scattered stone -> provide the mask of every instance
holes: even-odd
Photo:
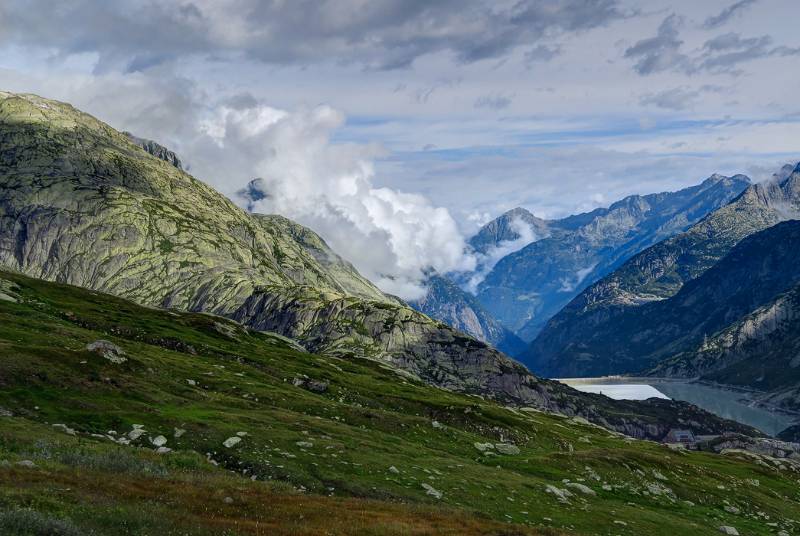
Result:
[[[184,429],[175,428],[174,431],[174,438],[179,438],[183,436],[186,432],[186,430]]]
[[[299,441],[295,443],[295,445],[301,448],[311,448],[315,445],[311,442],[305,441]]]
[[[230,437],[223,442],[223,445],[228,448],[232,448],[243,440],[241,438],[237,436],[232,436],[234,437]]]
[[[432,422],[432,427],[436,429],[440,429],[444,427],[442,424],[435,420],[433,421]]]
[[[151,443],[155,446],[160,447],[164,446],[167,442],[167,438],[163,435],[159,435],[154,438],[151,439]]]
[[[437,490],[433,487],[426,483],[421,483],[422,488],[426,490],[426,494],[434,497],[437,499],[441,499],[443,495],[443,493],[442,492]]]
[[[22,460],[17,462],[16,461],[15,465],[26,468],[34,468],[37,466],[36,465],[33,461],[29,460]]]
[[[583,484],[574,482],[571,482],[566,484],[567,487],[574,489],[586,495],[596,496],[596,492],[587,486]]]
[[[132,430],[127,434],[129,439],[134,441],[138,439],[142,436],[146,434],[146,432],[143,428],[143,425],[134,424]]]
[[[316,393],[323,393],[327,391],[329,386],[328,382],[316,380],[314,380],[305,375],[301,375],[293,379],[293,385]]]
[[[76,430],[73,429],[64,424],[59,423],[51,425],[55,428],[61,429],[63,432],[69,435],[76,435]]]
[[[475,442],[474,447],[478,450],[482,452],[487,452],[485,451],[490,450],[494,449],[494,445],[491,443],[486,443]]]
[[[733,527],[729,526],[720,526],[718,530],[720,531],[718,532],[725,534],[729,536],[739,536],[739,533],[737,529]]]
[[[11,411],[4,408],[0,407],[0,417],[13,417],[13,413]]]
[[[494,445],[496,450],[501,454],[510,455],[516,455],[520,454],[520,449],[516,445],[505,443],[498,443]]]
[[[668,478],[658,471],[654,469],[652,472],[654,477],[659,480],[664,481],[668,481]]]
[[[128,360],[124,356],[125,352],[121,348],[107,340],[98,340],[87,345],[86,349],[91,352],[97,353],[109,361],[115,364],[120,364]]]
[[[191,386],[197,386],[197,381],[192,379],[186,379],[187,383]]]
[[[614,523],[614,524],[623,526],[627,526],[627,523],[623,521],[619,520],[615,520]]]
[[[223,500],[224,503],[227,504],[232,504],[234,501],[232,497],[228,496],[226,496]]]
[[[388,470],[392,473],[394,474],[398,474],[401,472],[394,466],[390,466]]]
[[[734,506],[728,505],[727,504],[724,508],[725,511],[732,514],[736,515],[740,514],[740,509]]]
[[[558,500],[565,503],[568,502],[568,498],[574,496],[571,492],[565,489],[561,489],[555,486],[548,484],[545,488],[546,493],[555,495]]]
[[[167,447],[161,446],[156,449],[156,453],[161,454],[165,454],[171,452],[172,449],[171,449]]]
[[[248,435],[247,432],[240,431],[235,434],[240,437],[244,437]]]

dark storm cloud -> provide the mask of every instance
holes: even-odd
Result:
[[[680,87],[668,89],[644,95],[639,99],[639,103],[645,106],[653,106],[667,110],[680,111],[691,108],[700,98],[705,93],[720,93],[725,90],[721,86],[709,85],[705,85],[697,89],[693,89],[685,87]]]
[[[630,59],[636,60],[634,68],[639,74],[646,75],[667,70],[685,70],[689,64],[689,58],[680,51],[683,42],[679,37],[679,30],[683,23],[683,19],[677,15],[673,14],[664,19],[658,28],[656,36],[641,40],[626,50],[624,56]]]
[[[634,70],[642,75],[647,75],[667,71],[681,72],[685,74],[704,72],[726,73],[736,75],[741,74],[740,64],[759,59],[775,56],[787,56],[800,54],[800,49],[781,46],[774,47],[771,36],[743,38],[738,33],[726,33],[706,41],[701,49],[693,51],[690,55],[683,52],[683,42],[680,38],[680,30],[684,20],[673,13],[665,19],[658,28],[656,36],[639,41],[625,51],[625,57],[634,60]]]
[[[738,33],[727,33],[711,39],[704,44],[702,57],[698,58],[697,69],[720,72],[740,73],[738,66],[742,63],[758,59],[774,56],[788,56],[800,54],[800,49],[782,46],[774,47],[772,37],[764,36],[748,38],[742,38]]]
[[[591,29],[624,17],[615,0],[526,0],[500,5],[472,0],[376,0],[369,2],[354,0],[316,0],[272,1],[240,0],[180,2],[156,2],[149,0],[123,0],[112,2],[97,0],[72,0],[55,4],[47,0],[7,0],[0,7],[0,28],[6,27],[0,39],[16,44],[51,47],[63,54],[91,52],[99,54],[98,69],[144,70],[160,63],[191,55],[221,58],[231,55],[277,64],[309,63],[328,60],[360,64],[372,68],[388,69],[407,67],[420,56],[445,50],[464,63],[501,57],[517,46],[535,46],[542,37]]]
[[[739,12],[751,5],[756,3],[757,0],[740,0],[722,10],[719,14],[707,18],[703,23],[703,27],[707,29],[712,29],[723,25],[727,22]]]

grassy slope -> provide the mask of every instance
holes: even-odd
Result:
[[[572,530],[581,534],[708,534],[724,524],[736,526],[742,534],[773,534],[769,521],[792,531],[791,519],[800,519],[799,474],[724,456],[677,453],[656,444],[625,439],[596,427],[549,414],[511,409],[417,383],[374,361],[347,361],[298,352],[273,336],[248,331],[226,320],[202,314],[177,313],[141,307],[116,297],[0,272],[3,292],[19,302],[0,300],[0,406],[13,412],[14,417],[0,417],[0,457],[13,463],[0,468],[0,510],[29,507],[100,533],[203,533],[272,533],[270,523],[298,533],[367,533],[384,534],[451,533],[500,533],[498,522],[512,531],[524,526]],[[84,349],[87,343],[103,338],[124,348],[128,361],[118,365]],[[566,504],[544,491],[548,483],[564,489],[563,478],[590,486],[597,496],[575,493]],[[134,423],[143,425],[149,434],[126,447],[89,433],[130,432]],[[473,443],[511,441],[522,449],[518,455],[485,455]],[[293,378],[302,374],[331,384],[321,395],[292,385]],[[162,434],[174,452],[156,456],[148,439]],[[248,433],[238,445],[227,449],[222,442],[238,432]],[[44,424],[62,423],[79,431],[74,437]],[[12,464],[21,459],[32,459],[39,468],[25,469]],[[440,499],[427,494],[422,483],[444,493]],[[181,438],[172,437],[175,427],[188,430]],[[725,512],[725,505],[739,507],[740,514]]]

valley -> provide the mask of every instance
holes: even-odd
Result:
[[[666,398],[688,402],[721,417],[752,426],[773,437],[800,421],[800,414],[782,411],[778,408],[760,406],[758,393],[709,384],[668,378],[643,378],[615,376],[611,377],[564,379],[560,381],[583,392],[600,393],[614,399],[633,400],[642,400],[652,397]]]

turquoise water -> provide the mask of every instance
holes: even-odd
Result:
[[[580,391],[604,394],[614,399],[641,400],[653,397],[666,398],[688,402],[719,416],[752,426],[770,435],[775,435],[798,420],[796,417],[781,414],[750,405],[746,394],[694,383],[666,382],[639,383],[642,378],[628,383],[618,378],[583,378],[560,380]]]

